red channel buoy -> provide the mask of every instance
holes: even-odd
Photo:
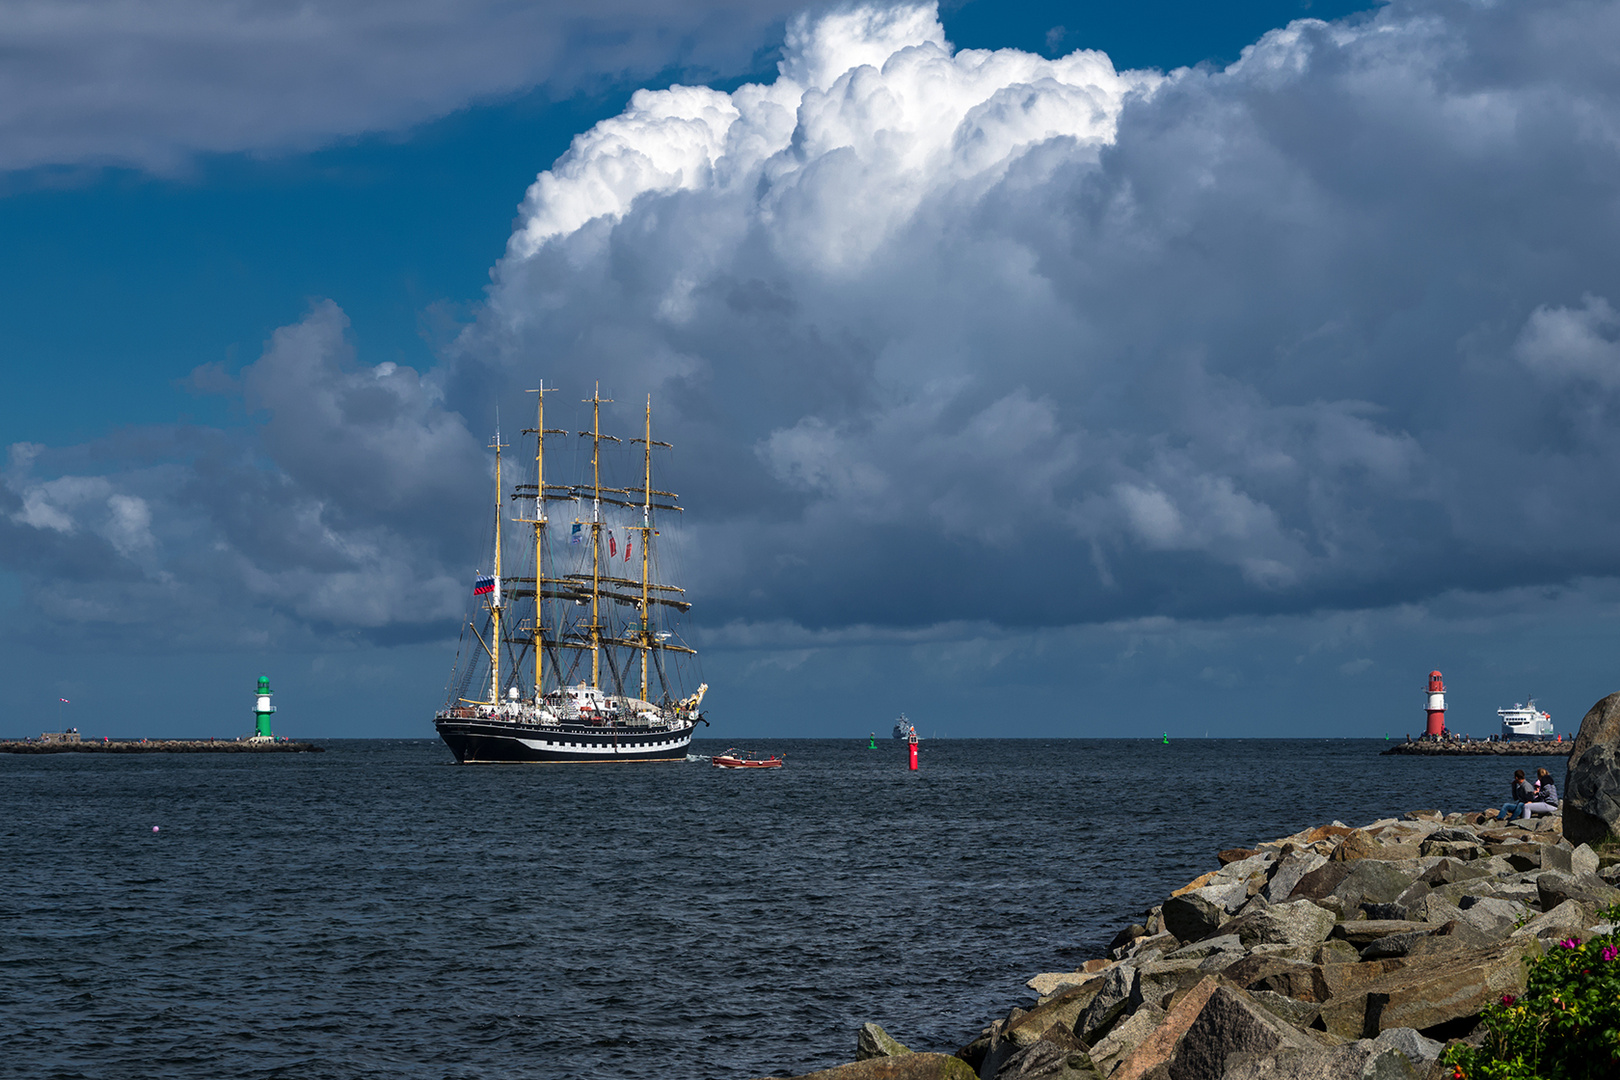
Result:
[[[918,737],[913,733],[908,737],[909,749],[909,768],[914,771],[918,769]]]

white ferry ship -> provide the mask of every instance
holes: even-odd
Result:
[[[1556,738],[1550,714],[1538,710],[1532,698],[1528,704],[1517,704],[1511,708],[1497,710],[1502,722],[1501,738],[1505,740],[1548,739]]]

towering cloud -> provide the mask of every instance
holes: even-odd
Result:
[[[970,617],[1012,629],[1149,616],[1191,618],[1373,608],[1454,590],[1491,592],[1620,573],[1616,420],[1620,89],[1607,44],[1620,38],[1620,5],[1569,0],[1531,5],[1402,0],[1352,22],[1300,21],[1266,35],[1229,68],[1118,73],[1103,54],[952,50],[931,7],[860,7],[792,22],[776,80],[731,91],[685,86],[637,93],[624,113],[588,130],[531,188],[485,304],[433,373],[358,364],[331,304],[279,334],[241,382],[258,425],[249,431],[156,433],[108,444],[128,467],[109,473],[90,452],[13,447],[2,543],[52,620],[87,618],[95,601],[52,586],[78,566],[123,582],[129,610],[165,617],[183,565],[261,599],[287,634],[421,633],[455,607],[468,536],[446,524],[482,500],[478,442],[462,420],[541,378],[580,398],[599,380],[630,427],[650,389],[661,433],[679,445],[670,481],[693,505],[686,552],[711,625],[732,620],[731,640],[877,627],[900,635]]]
[[[1120,74],[1097,52],[1049,60],[1017,52],[952,51],[929,8],[861,9],[793,24],[777,81],[727,94],[687,87],[638,94],[626,113],[591,130],[531,188],[488,307],[457,353],[513,371],[518,358],[546,356],[548,371],[666,385],[684,438],[702,449],[683,462],[706,507],[706,568],[734,614],[784,615],[813,625],[927,621],[974,613],[1015,625],[1150,614],[1206,615],[1354,606],[1616,569],[1606,491],[1615,451],[1596,434],[1607,417],[1618,281],[1613,260],[1616,84],[1599,44],[1617,28],[1614,4],[1488,5],[1416,1],[1341,25],[1304,20],[1267,35],[1228,69]]]

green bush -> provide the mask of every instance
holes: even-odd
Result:
[[[1455,1080],[1603,1080],[1620,1075],[1620,938],[1610,934],[1585,943],[1576,937],[1558,943],[1531,964],[1525,993],[1520,996],[1505,995],[1485,1010],[1482,1019],[1489,1033],[1481,1050],[1458,1044],[1448,1049],[1443,1059]],[[1610,922],[1620,922],[1619,905],[1600,914]]]

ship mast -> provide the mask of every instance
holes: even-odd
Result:
[[[593,487],[592,528],[592,574],[590,644],[592,656],[591,687],[600,690],[600,653],[602,641],[600,618],[601,570],[600,564],[601,508],[600,443],[603,437],[600,431],[600,405],[605,402],[611,403],[612,399],[601,399],[599,381],[589,402],[593,405],[592,453]]]
[[[543,553],[546,527],[548,520],[545,504],[544,453],[544,436],[549,432],[544,427],[544,394],[555,391],[545,388],[542,378],[539,389],[528,391],[537,394],[536,502],[535,517],[532,522],[534,530],[535,604],[533,630],[534,672],[533,680],[534,700],[538,704],[543,698],[545,624],[544,620],[543,577]]]
[[[501,577],[502,573],[502,500],[501,443],[498,425],[492,445],[496,454],[494,544],[493,578],[494,582],[491,603],[492,621],[490,702],[494,705],[500,704],[500,649],[502,641],[501,621],[502,609]]]
[[[651,398],[647,397],[645,438],[639,441],[644,443],[644,491],[642,537],[640,624],[640,700],[649,701],[648,666],[652,645],[649,622],[650,604],[650,538],[652,534],[651,515],[653,490],[651,486],[651,448],[656,445],[668,448],[670,444],[661,442],[655,443],[651,438]]]

